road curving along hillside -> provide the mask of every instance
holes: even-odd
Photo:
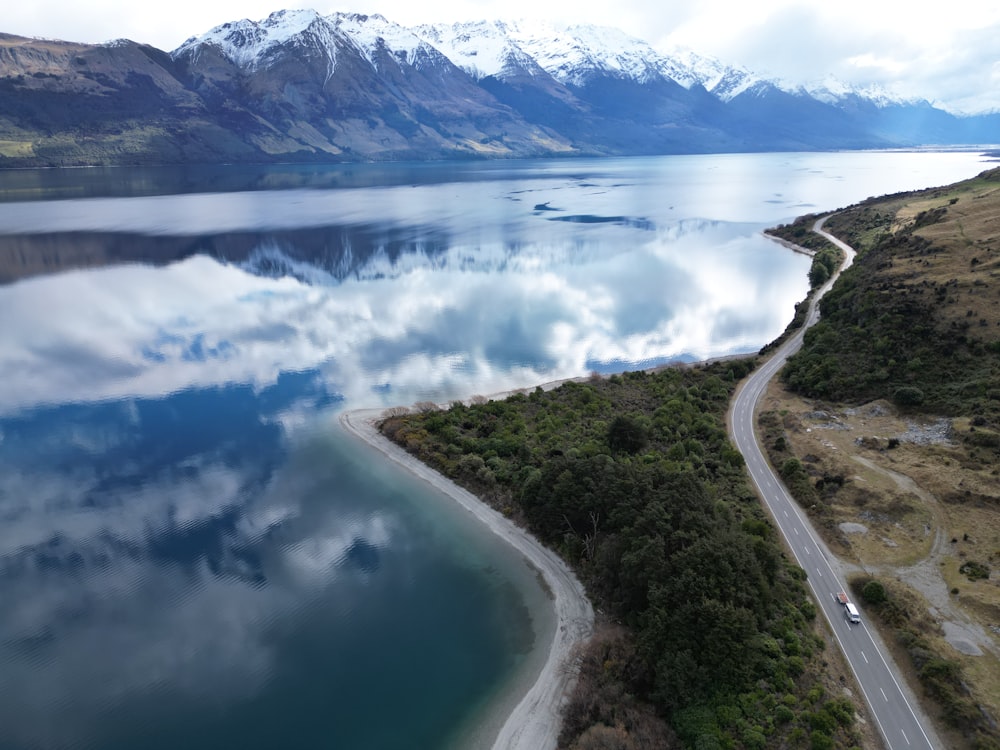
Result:
[[[839,561],[828,550],[766,459],[755,430],[756,412],[763,393],[789,357],[801,347],[806,329],[819,319],[818,301],[833,285],[842,271],[852,264],[855,253],[851,247],[823,230],[824,216],[812,228],[845,252],[846,258],[841,268],[815,294],[810,304],[804,325],[775,351],[772,356],[746,379],[735,395],[729,413],[730,438],[745,459],[747,471],[797,562],[807,573],[810,589],[853,673],[887,747],[891,750],[934,750],[942,746],[878,635],[867,626],[863,609],[860,624],[851,624],[844,616],[845,607],[835,597],[846,588]]]

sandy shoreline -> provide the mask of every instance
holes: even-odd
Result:
[[[588,638],[593,631],[594,613],[582,585],[563,560],[528,533],[485,504],[474,495],[424,464],[384,437],[375,429],[374,422],[383,415],[385,409],[362,409],[342,413],[339,420],[345,428],[418,477],[453,499],[524,556],[529,563],[539,570],[552,594],[556,625],[546,661],[534,683],[507,718],[492,745],[493,750],[555,750],[561,725],[560,711],[575,676],[575,670],[570,668],[575,646]]]

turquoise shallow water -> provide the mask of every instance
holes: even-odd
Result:
[[[11,268],[15,249],[50,271],[0,286],[0,602],[0,748],[234,747],[439,748],[469,740],[478,724],[536,669],[552,625],[545,594],[524,562],[443,499],[342,433],[335,418],[342,409],[482,395],[564,377],[756,349],[781,331],[805,290],[808,261],[758,236],[761,228],[819,208],[840,206],[873,194],[953,181],[987,168],[976,154],[798,154],[256,170],[111,170],[0,174],[0,262]],[[108,267],[73,270],[82,260],[116,260]]]

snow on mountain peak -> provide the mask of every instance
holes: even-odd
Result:
[[[658,67],[661,56],[646,43],[614,28],[586,25],[560,26],[546,22],[515,21],[504,25],[512,40],[545,70],[561,82],[581,86],[592,73],[599,73],[646,82],[662,77]]]
[[[312,10],[280,10],[257,22],[245,19],[217,26],[204,34],[189,39],[171,54],[176,57],[187,51],[197,54],[199,48],[207,45],[216,47],[230,60],[243,69],[251,70],[266,66],[275,51],[287,44],[299,41],[308,34],[313,37],[312,42],[324,52],[329,60],[331,71],[340,45],[351,45],[373,66],[378,66],[378,51],[383,47],[402,62],[413,65],[422,57],[440,58],[440,53],[411,31],[388,20],[380,14],[336,13],[324,17]]]
[[[473,78],[550,75],[562,84],[584,87],[594,75],[646,83],[671,80],[688,89],[698,85],[726,103],[745,92],[764,91],[772,87],[836,106],[854,95],[882,107],[915,103],[898,97],[880,86],[854,87],[831,77],[805,85],[770,79],[681,47],[660,51],[616,28],[588,25],[563,25],[538,20],[483,21],[403,27],[378,14],[334,13],[325,17],[313,10],[278,10],[261,21],[240,20],[218,26],[200,36],[192,37],[171,54],[175,57],[187,51],[196,54],[205,46],[213,46],[238,66],[248,71],[267,66],[279,48],[302,41],[325,54],[332,73],[338,50],[351,45],[375,68],[384,63],[386,51],[400,64],[417,66],[446,58]]]
[[[866,100],[879,108],[884,108],[899,105],[916,105],[922,102],[918,99],[907,99],[894,93],[880,84],[872,84],[865,86],[854,86],[830,75],[819,81],[810,82],[797,87],[816,100],[832,105],[839,105],[847,99],[854,97]]]
[[[309,10],[281,10],[273,13],[260,22],[245,19],[220,25],[199,36],[191,37],[172,53],[174,57],[188,50],[195,50],[202,45],[210,45],[219,48],[225,56],[241,67],[254,68],[271,50],[297,36],[320,18],[317,12]]]
[[[749,73],[682,49],[665,54],[657,51],[645,42],[615,28],[587,25],[558,25],[551,22],[520,20],[488,21],[420,26],[413,31],[477,80],[491,75],[501,78],[518,73],[537,74],[543,70],[562,83],[581,86],[594,74],[634,80],[640,83],[669,79],[686,88],[700,84],[710,91],[725,80],[723,90],[733,97],[760,79]]]
[[[477,80],[491,76],[502,78],[509,74],[524,71],[532,75],[542,71],[532,57],[524,52],[510,37],[507,25],[500,21],[480,21],[465,23],[426,25],[416,27],[413,31],[448,58],[451,62]]]
[[[390,21],[378,14],[366,15],[354,13],[334,13],[327,19],[355,43],[372,65],[376,65],[376,52],[382,44],[395,55],[411,65],[415,64],[421,52],[426,53],[430,52],[426,43],[412,31]]]

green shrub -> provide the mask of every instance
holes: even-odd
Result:
[[[778,705],[774,711],[774,720],[780,724],[787,724],[795,718],[795,714],[791,709],[784,705]]]
[[[853,705],[845,698],[833,698],[825,704],[824,710],[835,719],[838,724],[844,727],[850,726],[854,721],[855,714]]]
[[[796,458],[788,458],[782,465],[780,471],[781,474],[784,479],[791,479],[803,473],[802,463]]]
[[[831,274],[827,267],[818,261],[814,260],[809,272],[808,277],[811,288],[819,287],[829,279]]]
[[[742,736],[743,746],[749,750],[762,750],[767,747],[767,738],[760,727],[750,727],[743,731]]]
[[[799,608],[805,618],[810,621],[815,619],[817,612],[815,604],[811,601],[807,600],[800,604]]]
[[[913,386],[905,386],[896,389],[892,397],[894,402],[900,406],[918,406],[924,402],[924,394],[922,390]]]
[[[640,420],[628,415],[618,415],[611,423],[608,429],[608,444],[612,451],[636,454],[647,445],[649,438],[647,428]]]
[[[837,719],[824,709],[819,711],[808,713],[808,722],[810,727],[821,732],[826,735],[832,735],[837,726]]]
[[[867,603],[875,605],[881,604],[887,600],[887,594],[883,584],[874,578],[866,583],[862,589],[862,597]]]
[[[990,578],[990,567],[986,564],[970,560],[966,562],[959,568],[959,572],[966,576],[970,581],[983,580]]]

